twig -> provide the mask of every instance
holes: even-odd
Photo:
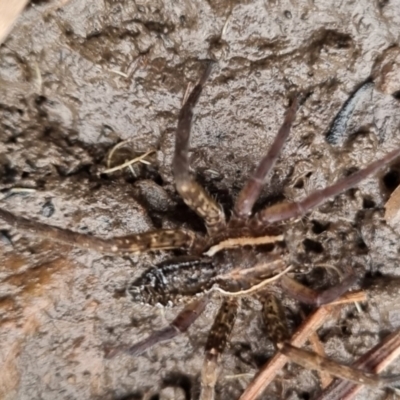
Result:
[[[144,160],[147,156],[155,152],[155,150],[153,149],[148,151],[144,154],[140,156],[135,158],[115,167],[111,168],[109,168],[100,172],[101,173],[111,173],[125,168],[129,166],[138,162],[142,162],[143,163],[148,164],[148,161]]]
[[[320,340],[318,335],[315,331],[309,336],[309,341],[315,353],[323,357],[327,356],[326,355],[323,345]],[[333,380],[333,379],[329,373],[325,371],[318,371],[320,378],[322,388],[326,388]]]
[[[306,342],[311,333],[315,332],[330,316],[335,305],[345,304],[358,301],[365,301],[366,297],[365,292],[358,292],[348,293],[333,303],[320,307],[302,323],[293,336],[290,342],[293,346],[300,347]],[[242,395],[239,400],[253,400],[260,396],[267,387],[275,378],[278,373],[286,364],[290,360],[286,357],[278,352],[260,371],[253,380]]]
[[[381,372],[400,355],[400,329],[388,335],[382,342],[381,342],[362,356],[356,361],[352,365],[353,368],[363,369],[377,373]],[[341,399],[346,400],[351,400],[363,387],[362,385],[358,385],[348,381],[340,379],[335,379],[320,395],[316,400],[337,400]]]

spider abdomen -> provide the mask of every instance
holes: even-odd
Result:
[[[142,275],[131,283],[127,288],[128,293],[132,296],[133,301],[153,305],[157,304],[168,305],[176,304],[185,297],[191,297],[195,295],[211,288],[217,273],[216,269],[211,258],[198,258],[185,256],[166,261],[145,271]]]

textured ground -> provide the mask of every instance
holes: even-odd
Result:
[[[170,167],[178,112],[188,83],[196,81],[202,66],[199,60],[210,58],[219,60],[197,108],[190,158],[199,180],[229,210],[237,193],[279,129],[290,92],[297,90],[310,94],[299,111],[291,137],[258,206],[278,198],[298,199],[399,146],[399,101],[390,95],[400,90],[398,48],[389,48],[399,42],[400,0],[339,2],[334,8],[330,1],[250,1],[202,0],[184,1],[64,1],[33,1],[0,50],[0,187],[3,196],[0,207],[48,223],[106,237],[162,227],[183,226],[202,230],[200,221],[183,206],[174,189]],[[171,320],[177,310],[134,305],[124,294],[124,286],[147,267],[167,257],[166,253],[126,258],[110,257],[24,236],[0,223],[0,399],[172,399],[196,398],[205,340],[220,299],[216,299],[185,336],[156,347],[137,359],[124,356],[105,361],[102,350],[103,343],[132,343]],[[350,305],[318,332],[328,355],[348,363],[400,326],[399,287],[399,234],[385,224],[383,206],[399,180],[400,163],[320,208],[285,229],[293,262],[303,265],[355,266],[360,273],[362,285],[370,290],[371,300],[358,311]],[[217,399],[237,399],[261,364],[272,354],[272,347],[265,337],[257,303],[245,299],[230,345],[224,357]],[[319,389],[318,375],[291,364],[265,394],[264,399],[312,399]],[[325,141],[330,123],[350,94],[373,74],[377,85],[362,98],[339,144],[332,146]],[[128,170],[106,177],[97,173],[105,168],[107,153],[119,140],[133,139],[127,151],[118,153],[119,162],[152,148],[156,150],[150,166],[134,167],[135,176]],[[316,287],[337,278],[333,269],[315,268],[304,278]],[[359,399],[393,399],[397,395],[387,390],[364,391]],[[299,320],[298,306],[287,300],[288,313],[293,323]],[[10,193],[11,188],[33,188],[33,193]]]

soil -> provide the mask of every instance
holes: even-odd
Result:
[[[195,111],[189,160],[198,179],[227,209],[231,210],[236,195],[278,131],[291,94],[298,91],[306,95],[285,148],[256,208],[280,199],[298,199],[371,162],[400,145],[399,76],[399,0],[343,2],[319,1],[264,1],[192,0],[104,1],[65,0],[61,1],[32,1],[0,49],[0,207],[35,220],[107,238],[159,228],[183,226],[204,231],[201,221],[183,205],[175,190],[171,168],[177,117],[187,85],[197,80],[208,58],[218,61]],[[109,257],[21,234],[0,221],[0,399],[197,399],[206,336],[221,300],[217,296],[187,333],[136,358],[123,355],[106,361],[103,351],[104,343],[133,343],[172,321],[178,309],[136,305],[125,294],[124,287],[147,268],[169,257],[166,253],[124,257]],[[369,301],[358,308],[346,305],[318,332],[328,357],[350,363],[400,326],[399,234],[384,221],[384,204],[400,180],[400,162],[284,228],[293,264],[307,268],[297,276],[316,289],[337,283],[337,271],[355,267],[360,276],[358,286],[368,291]],[[257,300],[244,299],[230,344],[221,361],[222,367],[217,387],[217,399],[237,399],[257,371],[275,351],[266,336]],[[320,390],[318,374],[290,363],[263,395],[264,399],[312,399]],[[335,116],[353,91],[372,76],[377,82],[360,100],[338,144],[329,144],[325,138]],[[114,165],[155,148],[148,165],[141,164],[110,174],[104,174],[108,152],[122,140],[130,140],[112,159]],[[308,309],[284,298],[290,323],[294,328]],[[364,389],[358,399],[387,399],[397,397],[391,389]],[[400,362],[391,366],[390,373],[400,373]]]

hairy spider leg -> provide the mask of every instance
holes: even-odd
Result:
[[[186,100],[180,112],[176,134],[175,152],[173,162],[173,169],[175,180],[177,190],[186,204],[204,220],[209,233],[215,232],[221,230],[225,225],[225,216],[221,207],[206,191],[203,187],[196,182],[190,174],[189,167],[188,152],[191,126],[193,115],[193,110],[201,94],[204,85],[211,72],[212,65],[210,63],[200,79]]]
[[[171,229],[165,230],[160,230],[121,237],[117,237],[108,239],[104,239],[41,223],[17,216],[5,210],[0,209],[0,218],[12,227],[22,231],[30,235],[42,237],[54,241],[86,249],[96,250],[102,253],[117,254],[126,254],[139,253],[154,250],[182,248],[190,248],[194,242],[196,237],[194,233],[186,230]]]
[[[215,388],[219,372],[219,365],[220,357],[224,350],[234,326],[239,306],[239,301],[234,298],[227,298],[221,305],[209,334],[205,349],[205,357],[201,374],[201,389],[200,400],[214,400]]]
[[[284,121],[269,150],[260,162],[257,168],[253,174],[248,180],[239,194],[235,204],[233,213],[236,218],[245,219],[249,217],[252,211],[254,204],[257,200],[268,176],[275,164],[280,154],[290,132],[291,127],[294,122],[298,105],[298,99],[296,96],[286,113]]]
[[[266,332],[270,340],[275,346],[279,343],[289,340],[289,331],[285,314],[281,303],[275,295],[271,293],[266,292],[259,294],[258,298],[262,305],[262,312],[264,323],[266,327]]]
[[[293,218],[301,217],[309,211],[325,202],[329,199],[355,186],[368,177],[373,174],[384,168],[400,156],[400,149],[396,149],[379,160],[371,163],[366,167],[339,181],[332,185],[314,192],[301,201],[295,202],[284,202],[273,205],[262,210],[254,216],[254,221],[264,224],[269,224],[284,221]]]
[[[285,292],[294,299],[306,304],[313,305],[318,307],[322,305],[330,303],[346,293],[350,288],[356,282],[358,278],[354,272],[350,271],[341,282],[336,285],[321,291],[316,291],[305,286],[287,275],[282,276],[280,280],[280,286],[284,292]]]
[[[109,358],[113,357],[120,353],[124,353],[133,356],[138,356],[155,345],[162,342],[171,340],[182,333],[186,332],[188,329],[197,319],[203,312],[209,300],[209,296],[204,296],[191,302],[187,305],[184,308],[171,323],[168,327],[162,329],[154,332],[146,338],[141,341],[136,343],[132,346],[119,346],[112,348],[106,348],[106,356]]]
[[[322,305],[327,304],[337,299],[345,293],[357,281],[357,277],[353,271],[350,271],[340,283],[332,287],[321,291],[316,291],[305,286],[286,274],[280,277],[279,283],[279,287],[291,297],[305,304],[313,305],[318,307]],[[268,329],[268,334],[272,343],[276,344],[281,343],[289,339],[287,328],[286,318],[281,304],[277,297],[272,293],[265,291],[258,297],[263,306],[263,313],[264,321]]]

